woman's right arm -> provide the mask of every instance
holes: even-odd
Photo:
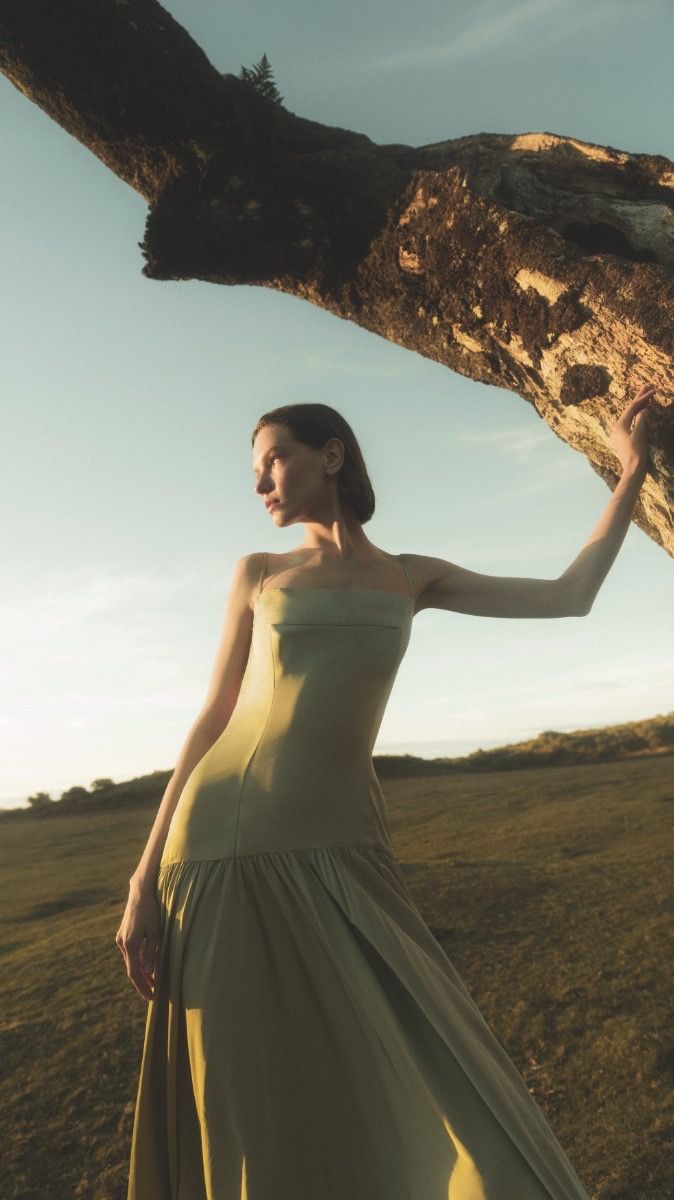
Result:
[[[249,654],[253,619],[253,607],[260,564],[260,554],[243,556],[236,564],[226,605],[222,631],[206,699],[185,740],[172,775],[166,788],[140,860],[129,880],[129,896],[125,912],[115,940],[126,961],[128,976],[145,1000],[151,997],[151,980],[156,962],[158,927],[158,909],[154,892],[157,874],[170,823],[186,782],[193,769],[222,733],[228,723],[237,701]]]

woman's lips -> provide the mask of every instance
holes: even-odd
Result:
[[[265,505],[268,511],[270,511],[280,503],[279,501],[273,501]]]

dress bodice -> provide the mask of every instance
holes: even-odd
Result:
[[[259,852],[274,847],[365,844],[391,848],[384,798],[372,763],[372,751],[395,678],[409,641],[414,607],[413,594],[370,589],[268,587],[259,589],[255,602],[250,651],[237,702],[226,728],[189,775],[175,811],[164,848],[162,863],[176,859],[204,859]]]

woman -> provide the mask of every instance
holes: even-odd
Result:
[[[436,557],[390,554],[371,543],[362,530],[374,511],[374,496],[353,430],[335,410],[320,404],[287,405],[263,415],[252,434],[255,488],[278,527],[304,522],[304,542],[286,554],[246,554],[236,565],[214,670],[203,708],[186,740],[137,868],[116,940],[134,988],[149,1002],[132,1141],[128,1200],[583,1200],[588,1196],[527,1087],[415,906],[391,847],[386,806],[370,757],[394,678],[407,646],[413,614],[428,606],[490,616],[557,617],[587,614],[623,540],[647,466],[646,415],[654,387],[643,387],[612,428],[610,442],[624,470],[606,510],[579,556],[558,579],[500,578],[472,572]]]

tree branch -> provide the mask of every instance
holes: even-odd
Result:
[[[621,470],[604,436],[639,383],[652,382],[658,389],[648,417],[653,458],[633,515],[637,525],[674,555],[674,163],[662,157],[628,153],[548,133],[472,135],[428,146],[377,145],[364,135],[300,118],[232,74],[221,74],[179,24],[154,0],[3,0],[0,4],[0,69],[22,91],[148,200],[149,212],[142,244],[146,277],[274,287],[309,301],[474,379],[516,392],[530,403],[558,436],[584,454],[612,489]]]

